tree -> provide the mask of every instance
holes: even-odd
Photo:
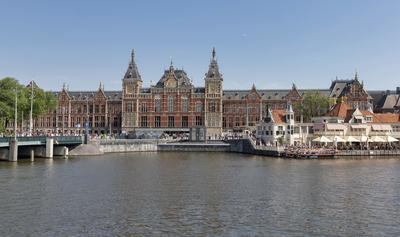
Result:
[[[303,99],[302,102],[300,102],[294,105],[295,110],[299,112],[303,115],[304,121],[311,121],[311,118],[317,116],[321,116],[326,115],[329,109],[330,105],[330,99],[327,97],[317,92],[308,92],[303,95]]]
[[[18,102],[17,113],[18,123],[21,123],[23,116],[25,121],[29,119],[30,108],[31,88],[21,84],[15,79],[10,77],[7,77],[0,80],[0,131],[4,131],[5,128],[8,127],[9,123],[14,120],[14,115],[15,95],[17,92]],[[56,107],[56,99],[53,93],[45,91],[34,84],[33,91],[34,98],[33,101],[33,118],[36,118],[52,110]]]

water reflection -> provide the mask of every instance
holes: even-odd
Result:
[[[398,236],[400,232],[398,215],[400,210],[400,161],[395,159],[375,160],[326,160],[318,161],[273,159],[256,156],[222,153],[135,153],[131,154],[115,154],[99,157],[88,157],[50,160],[38,159],[34,162],[0,163],[0,211],[0,233],[4,236],[125,236],[129,235],[168,236],[324,236]]]

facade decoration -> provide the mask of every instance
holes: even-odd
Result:
[[[128,67],[122,81],[122,91],[107,91],[101,83],[97,91],[70,91],[67,86],[63,86],[62,90],[56,93],[58,100],[57,109],[35,120],[34,125],[35,131],[45,133],[82,134],[86,128],[93,134],[111,133],[115,134],[160,133],[187,133],[194,129],[202,132],[204,136],[213,137],[219,137],[225,132],[241,132],[246,130],[254,131],[260,122],[265,122],[264,118],[271,116],[278,111],[285,111],[296,103],[301,103],[303,95],[308,92],[317,92],[338,101],[344,101],[351,109],[370,110],[380,110],[373,102],[384,99],[382,91],[366,91],[362,82],[359,81],[358,74],[351,80],[334,80],[329,89],[298,89],[294,83],[291,89],[259,89],[254,85],[248,90],[234,89],[236,90],[224,89],[223,83],[224,79],[220,71],[215,49],[213,48],[209,65],[204,77],[204,86],[196,87],[184,69],[176,69],[172,62],[155,85],[144,88],[142,78],[135,60],[135,53],[132,51]],[[301,122],[301,116],[294,110],[294,121],[297,123]],[[396,108],[398,101],[391,108]],[[293,142],[300,139],[292,138]],[[294,126],[294,132],[298,129]],[[384,104],[381,108],[386,108]]]

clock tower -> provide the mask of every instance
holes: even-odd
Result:
[[[132,50],[131,55],[131,60],[129,64],[128,68],[122,81],[122,132],[130,132],[134,130],[134,128],[138,126],[138,111],[139,97],[141,89],[143,83],[136,64],[134,54],[134,50]]]
[[[215,48],[212,49],[212,55],[208,71],[205,75],[205,125],[207,134],[207,138],[211,138],[211,139],[219,137],[222,133],[222,106],[223,84],[223,80],[222,75],[219,71],[219,67],[217,61]]]

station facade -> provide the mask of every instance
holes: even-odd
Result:
[[[168,69],[164,71],[157,83],[147,88],[142,87],[143,81],[136,63],[134,51],[132,51],[130,61],[122,82],[122,91],[106,91],[102,84],[96,91],[70,91],[65,85],[57,94],[58,102],[57,109],[48,113],[35,121],[35,131],[69,134],[82,134],[86,126],[92,134],[110,133],[117,134],[133,134],[195,132],[196,136],[219,137],[225,131],[235,131],[254,130],[256,126],[268,113],[269,109],[285,109],[289,105],[302,101],[303,95],[308,92],[316,92],[333,99],[346,98],[347,103],[355,108],[366,109],[373,106],[373,99],[364,88],[363,83],[359,81],[357,73],[352,80],[333,80],[329,89],[298,89],[294,83],[291,89],[257,89],[254,84],[250,89],[224,90],[223,83],[224,79],[218,64],[215,50],[213,48],[210,61],[204,77],[204,85],[199,87],[194,86],[192,81],[184,70],[175,68],[172,63]],[[300,121],[302,116],[296,116],[296,120]]]

